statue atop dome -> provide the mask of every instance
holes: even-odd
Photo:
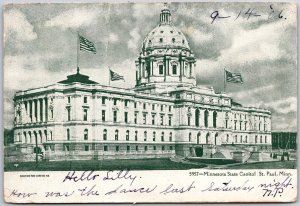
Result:
[[[142,50],[139,55],[137,60],[135,61],[136,65],[136,85],[135,90],[150,93],[160,93],[159,88],[163,91],[166,88],[173,88],[179,85],[188,85],[192,86],[196,85],[195,66],[196,60],[193,53],[190,48],[187,40],[184,34],[179,29],[172,25],[171,20],[171,13],[165,4],[160,14],[160,22],[146,37],[143,42]]]

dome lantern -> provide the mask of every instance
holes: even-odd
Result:
[[[161,11],[160,16],[160,25],[169,25],[171,22],[171,13],[170,11],[167,7],[167,3],[164,4],[164,9]]]

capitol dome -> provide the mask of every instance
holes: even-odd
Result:
[[[145,39],[143,43],[143,49],[145,50],[162,47],[178,48],[181,47],[188,49],[190,49],[188,43],[188,42],[185,36],[180,30],[173,26],[169,24],[160,24],[150,32]]]
[[[193,53],[190,48],[187,40],[184,34],[179,29],[172,25],[171,18],[171,13],[165,4],[165,8],[161,10],[159,23],[146,37],[143,42],[141,51],[136,61],[136,91],[151,92],[157,92],[159,88],[165,88],[176,87],[179,85],[196,85],[196,79],[195,72],[196,60]]]

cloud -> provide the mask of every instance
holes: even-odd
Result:
[[[23,14],[20,10],[14,9],[12,9],[5,12],[4,13],[4,40],[7,42],[8,38],[13,39],[13,36],[15,36],[15,40],[16,42],[21,41],[29,41],[33,40],[37,38],[37,34],[34,31],[34,27],[27,19],[24,13]]]
[[[184,33],[189,35],[196,43],[200,44],[205,42],[210,41],[214,38],[213,37],[212,33],[206,33],[198,29],[195,28],[197,27],[190,26],[187,28],[182,29],[182,33],[183,31]]]
[[[137,52],[137,50],[139,46],[139,44],[138,44],[141,38],[141,36],[139,32],[139,28],[136,27],[130,31],[130,37],[131,37],[128,42],[127,45],[129,49],[135,51],[133,52]]]
[[[91,24],[96,20],[99,15],[99,11],[98,13],[97,10],[93,9],[75,8],[76,9],[67,10],[51,19],[45,22],[45,26],[48,27],[59,27],[63,29],[74,28],[78,28],[82,26],[87,26]]]
[[[109,42],[115,43],[119,41],[119,36],[118,35],[114,33],[110,33],[108,39]]]
[[[288,97],[290,98],[281,99],[277,101],[273,102],[266,103],[265,105],[272,108],[272,109],[278,113],[283,114],[287,114],[292,112],[295,113],[297,112],[297,98],[295,97]]]

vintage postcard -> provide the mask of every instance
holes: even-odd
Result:
[[[4,35],[4,200],[11,203],[175,203],[234,202],[295,202],[297,197],[297,4],[289,2],[224,3],[220,2],[158,2],[154,3],[132,2],[128,3],[93,3],[7,4],[3,6]]]

